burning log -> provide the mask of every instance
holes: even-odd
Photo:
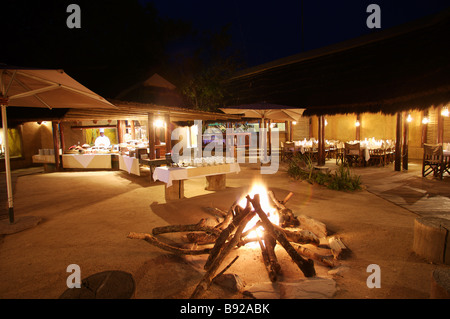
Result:
[[[262,254],[263,262],[265,266],[269,276],[269,279],[273,282],[275,282],[277,279],[277,274],[275,270],[272,266],[273,266],[270,262],[268,251],[267,247],[264,244],[259,236],[258,236],[257,240],[258,240],[261,250]]]
[[[220,235],[220,231],[214,227],[206,226],[205,227],[206,219],[201,219],[197,224],[185,225],[171,225],[167,226],[157,227],[152,230],[152,233],[154,236],[165,233],[178,232],[201,231],[219,236]]]
[[[318,238],[326,237],[327,235],[327,229],[325,224],[310,217],[303,215],[300,215],[296,216],[300,223],[300,228],[304,230],[308,230],[315,234]]]
[[[310,231],[301,229],[287,229],[274,225],[275,228],[280,231],[284,232],[286,236],[289,241],[301,244],[306,244],[310,243],[311,244],[318,245],[320,244],[320,240],[315,234]]]
[[[301,245],[297,245],[297,251],[303,255],[318,261],[326,265],[327,266],[332,268],[337,266],[337,263],[329,256],[324,256],[317,253],[313,251],[308,248]]]
[[[257,191],[252,190],[253,199],[250,194],[240,200],[233,203],[227,212],[219,209],[211,209],[224,220],[220,222],[217,218],[217,226],[206,226],[206,219],[200,220],[197,224],[185,225],[172,225],[153,228],[152,235],[144,233],[129,233],[128,238],[142,239],[157,247],[178,255],[192,255],[209,254],[204,266],[205,274],[192,293],[191,298],[199,298],[209,287],[216,277],[221,275],[236,261],[237,257],[223,270],[215,276],[221,264],[233,248],[242,246],[252,241],[257,241],[261,250],[263,261],[271,281],[276,281],[282,271],[275,252],[277,242],[281,245],[306,277],[312,277],[316,275],[313,259],[329,267],[335,267],[339,256],[346,248],[337,237],[327,238],[327,230],[325,224],[304,215],[296,216],[285,205],[293,195],[291,191],[282,201],[278,201],[272,191],[264,190],[267,194],[260,191],[259,186]],[[189,249],[176,247],[159,241],[155,236],[172,232],[185,232],[184,239],[193,244]],[[307,247],[303,244],[310,244],[323,247],[324,244],[330,248],[323,254],[323,248]],[[197,244],[213,244],[213,248],[197,249]]]
[[[184,255],[182,254],[190,255],[194,255],[209,254],[211,250],[210,248],[200,249],[202,250],[189,249],[185,249],[172,246],[164,243],[160,241],[153,236],[149,234],[144,233],[140,233],[130,232],[127,237],[133,239],[142,239],[155,246],[159,248],[170,252],[179,255]]]
[[[238,214],[228,226],[227,228],[222,231],[217,239],[205,264],[204,267],[205,270],[208,270],[223,248],[226,241],[230,236],[234,230],[242,221],[242,220],[246,219],[251,210],[249,203],[246,207],[240,214]],[[242,232],[245,229],[243,228],[239,236],[241,236]],[[247,223],[243,226],[245,227]]]
[[[239,241],[242,233],[245,227],[250,220],[254,217],[255,213],[250,211],[250,209],[245,209],[241,215],[242,217],[239,222],[239,225],[233,237],[225,246],[209,265],[208,269],[206,273],[200,282],[195,289],[192,295],[191,294],[191,299],[197,298],[201,296],[209,287],[211,283],[215,273],[219,267],[222,262],[229,253],[231,249],[235,247]],[[211,252],[210,256],[213,254]]]
[[[264,241],[266,248],[267,246],[267,251],[270,263],[272,268],[274,269],[277,274],[282,274],[281,267],[278,262],[275,252],[276,241],[273,237],[268,234],[264,234]]]
[[[273,192],[272,191],[268,191],[269,198],[270,198],[272,202],[276,207],[280,216],[280,225],[283,227],[296,227],[300,225],[300,223],[294,215],[290,209],[285,207],[284,204],[286,202],[290,199],[292,192],[281,202],[277,200]]]
[[[314,262],[310,259],[307,260],[301,257],[288,241],[284,232],[277,230],[274,226],[270,221],[265,213],[261,208],[259,200],[259,194],[255,194],[254,198],[252,200],[249,195],[246,196],[247,200],[250,201],[261,220],[264,226],[265,231],[268,231],[270,235],[276,239],[283,247],[292,259],[297,265],[306,277],[312,277],[316,275],[314,267]]]
[[[328,238],[329,247],[331,248],[331,251],[335,259],[339,259],[340,256],[342,252],[346,250],[347,248],[338,237],[333,236],[333,237]]]

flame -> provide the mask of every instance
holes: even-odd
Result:
[[[260,182],[254,182],[248,194],[252,199],[255,194],[259,194],[260,199],[260,203],[262,210],[267,214],[269,221],[275,225],[279,225],[279,215],[277,209],[271,203],[271,199],[269,198],[268,191],[264,184]],[[248,234],[247,238],[254,239],[258,237],[262,239],[263,233],[263,227],[260,226]],[[244,232],[249,230],[254,227],[260,219],[257,215],[252,218],[245,228]],[[247,201],[246,197],[242,197],[238,203],[238,205],[244,208],[247,204]]]

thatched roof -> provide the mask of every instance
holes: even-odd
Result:
[[[392,114],[402,110],[421,109],[450,103],[450,9],[439,14],[418,20],[401,26],[377,32],[331,46],[299,54],[241,71],[226,82],[227,91],[233,94],[227,99],[227,105],[234,105],[254,103],[261,101],[306,108],[304,115],[359,113],[367,112]]]
[[[123,91],[119,93],[116,97],[117,100],[138,102],[139,103],[150,103],[158,105],[172,106],[177,107],[184,107],[185,105],[183,98],[176,89],[176,86],[155,72],[152,76],[143,81],[139,82]]]
[[[61,120],[70,121],[81,120],[124,120],[129,119],[144,120],[148,120],[148,114],[151,113],[157,116],[169,115],[172,122],[202,120],[207,121],[211,120],[216,121],[238,120],[242,118],[238,115],[222,114],[224,113],[202,111],[179,107],[157,105],[150,103],[145,103],[133,102],[110,99],[108,100],[118,108],[116,109],[71,109],[65,114]]]

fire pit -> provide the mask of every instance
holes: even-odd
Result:
[[[206,226],[206,219],[200,220],[197,224],[183,225],[172,225],[154,228],[151,234],[130,232],[127,238],[142,239],[162,249],[178,255],[208,255],[204,267],[205,273],[192,294],[190,298],[199,298],[207,291],[214,279],[218,277],[217,273],[222,263],[232,250],[244,246],[261,250],[262,259],[269,278],[274,283],[283,272],[274,249],[278,243],[306,277],[316,277],[315,261],[329,267],[335,267],[340,254],[346,248],[337,236],[327,237],[328,233],[325,224],[304,215],[296,215],[285,205],[294,193],[290,193],[281,201],[275,198],[275,194],[260,183],[255,183],[247,194],[232,204],[228,211],[223,211],[217,208],[212,208],[221,218],[215,226]],[[158,239],[157,235],[174,232],[182,232],[186,233],[185,239],[195,246],[188,249],[166,244]],[[328,254],[319,254],[308,245],[327,247]],[[238,255],[218,274],[222,274],[236,261]],[[204,245],[210,245],[206,248],[199,248]]]

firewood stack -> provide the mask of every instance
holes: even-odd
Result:
[[[262,259],[271,281],[276,281],[282,270],[275,254],[275,248],[277,244],[281,245],[306,277],[312,277],[316,275],[314,264],[315,260],[328,267],[337,267],[337,260],[345,247],[337,236],[328,237],[325,224],[303,215],[296,216],[285,205],[294,193],[289,193],[284,200],[278,201],[272,191],[268,191],[268,195],[278,212],[280,219],[279,226],[272,223],[261,207],[259,194],[254,195],[254,197],[246,196],[246,207],[241,207],[236,202],[225,212],[217,208],[213,208],[214,213],[221,216],[216,226],[206,226],[206,219],[200,220],[197,224],[185,225],[172,225],[154,228],[151,234],[130,232],[127,237],[134,239],[142,239],[159,248],[175,254],[197,255],[209,254],[204,267],[206,272],[194,291],[190,298],[199,298],[210,286],[220,266],[230,252],[235,248],[241,247],[252,241],[257,241],[261,250]],[[181,232],[187,233],[184,239],[195,246],[188,249],[169,245],[157,239],[158,234]],[[317,246],[326,247],[329,253],[319,254],[306,244]],[[262,226],[263,232],[255,238],[247,238],[251,231]],[[257,215],[259,220],[253,228],[245,231],[247,225]],[[220,273],[221,274],[226,270],[236,261],[237,257]],[[198,245],[209,245],[209,248],[199,248]]]

